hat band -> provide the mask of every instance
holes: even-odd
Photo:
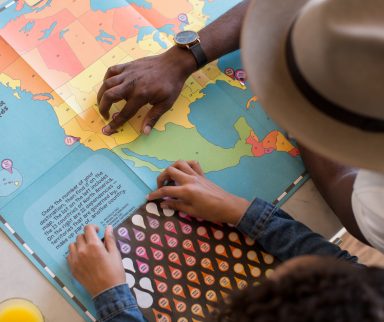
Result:
[[[292,39],[292,33],[296,20],[292,25],[288,33],[286,45],[286,56],[287,66],[291,76],[296,86],[304,97],[317,109],[320,111],[336,120],[341,122],[368,132],[384,132],[384,120],[377,119],[352,112],[341,106],[329,100],[323,96],[315,89],[310,85],[301,72],[297,64],[293,50]]]

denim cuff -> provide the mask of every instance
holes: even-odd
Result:
[[[93,300],[97,313],[100,322],[108,320],[112,318],[123,311],[137,310],[137,304],[129,289],[127,284],[122,284],[107,290],[96,296]]]
[[[267,202],[261,199],[255,198],[240,221],[237,226],[238,230],[250,238],[254,240],[258,239],[265,229],[265,227],[271,217],[278,208]]]

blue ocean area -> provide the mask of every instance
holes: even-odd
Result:
[[[0,144],[1,148],[0,155],[0,159],[4,158],[11,159],[18,170],[23,177],[24,184],[18,191],[19,194],[25,187],[33,182],[65,155],[70,152],[73,147],[69,147],[64,144],[65,134],[62,128],[58,125],[56,116],[50,104],[45,101],[33,100],[33,96],[31,93],[17,89],[20,99],[14,96],[14,90],[1,84],[0,85],[1,100],[5,102],[9,109],[5,115],[0,121]],[[6,197],[0,201],[0,206],[8,201]],[[39,125],[44,119],[44,130]]]
[[[39,12],[43,10],[47,7],[51,5],[52,0],[48,0],[44,5],[37,7],[28,6],[25,2],[21,10],[17,10],[16,3],[15,3],[6,9],[1,12],[0,13],[0,29],[1,29],[7,25],[7,24],[13,20],[15,20],[25,14],[27,14],[33,12]]]
[[[254,95],[248,90],[244,90],[234,87],[223,81],[218,81],[217,84],[210,84],[202,90],[204,98],[193,102],[190,106],[190,113],[188,117],[191,123],[196,125],[196,129],[206,140],[224,148],[232,148],[240,138],[234,126],[240,117],[244,117],[250,127],[254,130],[256,134],[262,138],[271,131],[276,129],[276,125],[268,118],[258,103],[254,104],[255,108],[246,109],[247,101]]]
[[[145,0],[94,0],[90,0],[90,5],[92,10],[96,11],[99,10],[103,12],[116,8],[119,8],[127,6],[134,4],[140,7],[142,7],[146,9],[151,9],[153,5],[149,2]]]
[[[27,14],[33,12],[32,8],[26,5],[25,4],[21,10],[16,10],[16,4],[13,4],[5,10],[3,10],[0,14],[0,29],[1,29],[7,25],[7,24],[13,20],[15,20],[25,14]]]

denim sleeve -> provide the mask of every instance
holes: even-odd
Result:
[[[103,322],[124,322],[128,321],[133,322],[138,322],[147,321],[142,314],[137,305],[136,301],[132,295],[129,289],[127,284],[123,284],[110,289],[105,291],[99,295],[94,298],[94,303],[97,313],[98,321]]]
[[[237,225],[238,230],[255,240],[269,253],[282,261],[301,255],[327,255],[355,263],[358,261],[357,257],[351,255],[346,251],[342,250],[336,245],[328,241],[320,235],[315,233],[303,224],[295,220],[282,210],[260,199],[256,198],[248,209],[243,217]]]

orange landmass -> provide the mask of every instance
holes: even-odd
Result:
[[[280,131],[274,130],[267,134],[261,142],[252,130],[249,136],[246,140],[246,143],[252,145],[251,151],[253,156],[260,157],[266,154],[272,153],[273,151],[285,152],[289,153],[292,157],[296,157],[300,154],[299,150],[290,143],[289,141]]]

